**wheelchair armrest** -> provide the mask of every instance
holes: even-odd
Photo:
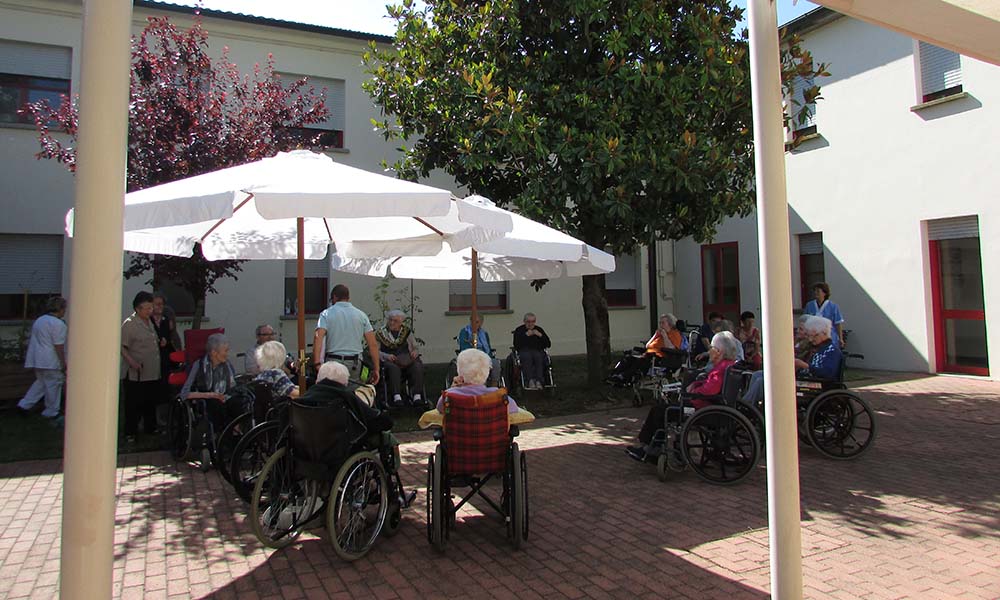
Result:
[[[515,438],[519,436],[519,427],[516,425],[513,425],[509,426],[509,432],[511,439]]]

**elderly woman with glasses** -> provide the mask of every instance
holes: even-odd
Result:
[[[231,399],[229,394],[235,386],[235,370],[228,360],[230,344],[225,335],[217,333],[209,336],[206,341],[206,354],[193,364],[180,394],[181,400],[205,400],[206,413],[218,433],[228,422],[243,413],[245,409],[242,399]]]
[[[740,342],[731,332],[724,331],[715,334],[710,342],[709,357],[713,366],[705,378],[694,381],[687,388],[687,392],[704,396],[713,396],[721,393],[727,370],[735,363]],[[646,460],[650,450],[649,446],[656,431],[663,428],[667,404],[659,404],[652,406],[638,436],[640,444],[626,448],[626,453],[631,457],[640,461]],[[696,398],[690,402],[695,409],[711,404],[707,400]]]

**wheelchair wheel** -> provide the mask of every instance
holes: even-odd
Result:
[[[308,523],[313,520],[318,513],[322,502],[318,494],[319,483],[295,475],[292,459],[286,448],[281,447],[266,462],[256,483],[252,494],[250,510],[250,520],[254,534],[261,543],[272,548],[282,548],[294,542]]]
[[[384,524],[389,503],[388,484],[386,472],[377,452],[366,451],[354,454],[344,462],[335,478],[327,508],[326,526],[335,551],[344,560],[353,561],[362,557],[371,549]]]
[[[711,483],[722,484],[735,484],[750,474],[758,462],[760,455],[760,446],[755,427],[735,409],[727,406],[710,406],[696,411],[686,422],[681,435],[681,442],[684,459],[701,478]]]
[[[509,393],[515,396],[522,387],[516,362],[512,353],[505,358],[502,367],[503,376],[510,387],[507,388]]]
[[[660,482],[667,482],[669,471],[666,449],[657,457],[657,475]]]
[[[267,421],[256,426],[240,438],[232,454],[228,469],[231,484],[239,497],[249,503],[256,482],[267,460],[274,451],[280,435],[280,424],[273,421]]]
[[[524,540],[525,518],[525,494],[522,455],[516,443],[512,443],[510,463],[510,494],[508,504],[508,509],[511,527],[511,536],[512,544],[515,550],[519,549]]]
[[[443,551],[445,546],[445,519],[449,517],[444,514],[444,504],[445,498],[443,486],[443,453],[439,444],[428,460],[427,499],[427,535],[429,543],[437,550]]]
[[[527,542],[529,534],[529,526],[530,518],[529,508],[530,504],[528,490],[528,479],[526,461],[526,453],[521,452],[520,456],[523,496],[523,515],[522,540]]]
[[[193,439],[192,425],[194,417],[189,405],[178,397],[171,402],[168,413],[167,430],[167,443],[170,454],[176,460],[186,460],[191,456]]]
[[[450,388],[454,379],[457,375],[457,359],[452,359],[447,370],[442,390]]]
[[[831,390],[821,394],[814,399],[807,410],[806,425],[810,443],[821,453],[830,458],[837,460],[845,460],[857,458],[870,449],[876,435],[876,424],[875,415],[868,403],[858,395],[845,390]]]
[[[220,435],[216,444],[216,450],[213,456],[213,465],[227,482],[232,482],[229,468],[236,446],[240,440],[253,427],[253,414],[248,412],[241,415],[232,421],[225,427]]]

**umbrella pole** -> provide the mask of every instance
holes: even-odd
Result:
[[[306,385],[305,364],[305,349],[306,345],[305,336],[305,305],[304,258],[304,219],[300,217],[296,219],[297,237],[297,320],[299,374],[298,381],[300,392],[304,392]]]
[[[471,255],[472,272],[471,285],[471,314],[472,318],[471,325],[471,341],[473,348],[478,347],[478,309],[477,305],[478,295],[477,291],[478,269],[478,252],[472,248]]]

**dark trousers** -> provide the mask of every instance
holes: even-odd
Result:
[[[640,431],[638,438],[643,444],[649,444],[653,437],[654,433],[658,430],[663,428],[666,407],[663,403],[652,406]]]
[[[410,384],[411,393],[423,393],[423,375],[424,368],[421,361],[417,359],[405,368],[388,361],[381,362],[384,373],[388,380],[389,394],[390,398],[397,394],[402,394],[402,380],[404,375]]]
[[[145,381],[141,382],[124,380],[124,435],[133,436],[137,434],[140,420],[142,421],[145,433],[150,434],[154,433],[157,425],[156,418],[156,405],[162,394],[161,380]]]
[[[649,369],[652,363],[653,354],[646,353],[641,355],[631,354],[626,354],[613,370],[611,376],[620,378],[626,382],[630,382]]]
[[[545,383],[544,379],[545,355],[544,351],[531,349],[518,350],[523,377],[526,382],[533,380]]]

